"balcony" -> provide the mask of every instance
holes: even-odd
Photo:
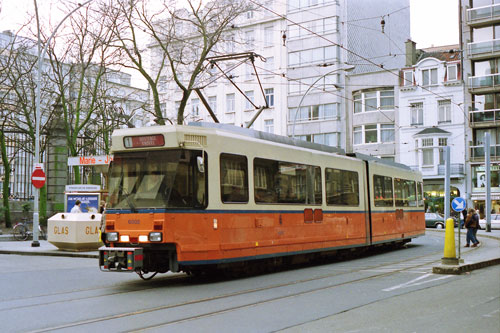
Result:
[[[492,24],[500,21],[500,4],[493,4],[491,5],[485,6],[472,8],[467,10],[467,24],[473,27]]]
[[[475,76],[469,78],[469,90],[474,93],[482,93],[493,92],[500,89],[500,74],[490,74],[482,76]]]
[[[433,166],[409,166],[412,170],[421,172],[424,179],[440,179],[444,178],[445,174],[445,165],[435,165]],[[450,166],[450,178],[461,178],[465,177],[465,169],[464,164],[456,163],[452,163]]]
[[[471,146],[470,149],[471,157],[471,161],[484,161],[485,159],[485,152],[484,145],[479,145],[481,146]],[[496,161],[500,160],[500,144],[496,144],[498,145],[491,145],[490,148],[490,160],[492,161]]]
[[[470,123],[471,127],[476,128],[496,126],[500,125],[500,109],[493,109],[489,110],[470,111]]]
[[[485,41],[470,43],[468,43],[467,51],[469,58],[475,60],[479,60],[484,58],[488,58],[494,56],[500,55],[500,39],[496,39],[494,40]]]
[[[450,175],[465,175],[464,166],[464,164],[454,163],[453,162],[450,166]],[[444,176],[446,170],[445,165],[438,165],[438,175],[440,175]]]

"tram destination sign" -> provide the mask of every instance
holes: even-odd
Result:
[[[164,136],[161,134],[157,134],[155,135],[130,136],[125,136],[123,140],[125,148],[134,148],[153,147],[164,146],[165,142]]]

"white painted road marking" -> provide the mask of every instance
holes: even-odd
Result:
[[[436,278],[420,282],[417,282],[435,274],[430,274],[425,274],[412,280],[389,288],[383,289],[383,291],[392,291],[398,289],[406,288],[414,286],[416,286],[435,281],[441,280],[452,277],[452,275],[448,275],[440,276]]]

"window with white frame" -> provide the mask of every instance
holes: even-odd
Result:
[[[264,47],[271,47],[273,46],[274,28],[273,26],[268,26],[264,28]]]
[[[167,77],[165,76],[160,76],[158,86],[158,91],[161,92],[166,92],[167,88]]]
[[[254,92],[253,90],[251,91],[245,91],[245,96],[246,94],[247,98],[245,98],[245,105],[244,110],[253,110],[254,107],[253,106],[250,102],[250,100],[253,104],[254,100]]]
[[[438,123],[450,123],[451,121],[451,100],[442,100],[438,101]]]
[[[433,68],[431,69],[426,69],[422,70],[422,84],[423,86],[436,85],[438,84],[437,73],[437,68]]]
[[[268,106],[271,107],[275,106],[274,105],[274,88],[269,88],[264,90],[265,94],[265,98]]]
[[[215,113],[217,112],[217,97],[215,96],[210,96],[212,97],[208,97],[208,103],[212,111]]]
[[[356,93],[353,95],[354,103],[354,113],[360,113],[363,111],[363,107],[362,94],[360,93]]]
[[[440,165],[444,165],[445,163],[445,158],[444,149],[440,147],[446,147],[447,145],[447,138],[438,138],[439,152],[439,163]]]
[[[455,64],[451,64],[453,65],[447,65],[447,81],[454,81],[458,79],[458,66]]]
[[[413,86],[414,84],[414,80],[413,76],[414,74],[413,70],[409,71],[404,71],[403,84],[403,86]]]
[[[226,94],[226,113],[234,113],[235,111],[235,94],[233,93],[229,94]]]
[[[381,140],[379,140],[383,143],[394,142],[395,140],[395,131],[394,124],[380,124],[380,134]]]
[[[319,19],[303,22],[299,25],[293,24],[288,26],[288,36],[290,39],[309,36],[315,34],[320,34],[329,33],[333,32],[338,31],[338,16],[332,16]]]
[[[264,120],[264,131],[268,133],[274,133],[274,120],[272,119],[267,119],[269,120]]]
[[[328,46],[326,47],[304,50],[296,52],[291,52],[288,54],[289,58],[289,67],[295,66],[299,66],[314,63],[318,63],[326,61],[334,60],[338,58],[338,48],[335,46]]]
[[[372,91],[374,90],[353,93],[354,107],[354,113],[370,112],[380,110],[394,110],[395,106],[394,91],[393,89],[382,89],[384,90]]]
[[[378,142],[377,137],[377,124],[372,124],[370,125],[364,125],[364,134],[365,138],[364,143],[376,143]]]
[[[394,110],[395,106],[394,99],[394,90],[388,90],[384,91],[380,91],[380,109],[383,110]]]
[[[199,116],[199,99],[195,98],[191,100],[192,115],[195,116]]]
[[[266,73],[265,74],[269,76],[267,77],[272,77],[274,69],[274,57],[269,57],[267,58],[266,59],[266,63],[265,61],[264,67],[266,71]]]
[[[252,10],[250,10],[246,12],[246,18],[248,19],[252,19],[254,16],[254,11]]]
[[[309,142],[313,142],[316,143],[335,147],[339,147],[339,140],[340,134],[336,132],[332,132],[334,133],[325,133],[311,134],[296,136],[298,139]]]
[[[245,42],[247,49],[252,49],[254,46],[254,31],[252,30],[250,30],[245,32]]]
[[[295,121],[300,122],[308,121],[323,120],[334,119],[338,117],[338,113],[339,103],[330,103],[328,104],[316,105],[306,106],[302,106],[297,114],[297,108],[290,108],[288,121],[291,123]]]
[[[425,138],[427,139],[422,139],[422,146],[423,162],[423,166],[433,166],[434,162],[433,163],[434,158],[433,139],[434,138]]]
[[[417,103],[411,103],[410,105],[411,121],[411,125],[423,125],[423,102],[419,102]]]
[[[369,124],[367,125],[357,126],[353,128],[354,145],[376,143],[387,143],[395,141],[395,135],[394,124]]]
[[[362,144],[363,142],[362,140],[363,136],[363,128],[362,126],[358,126],[353,128],[354,143],[355,145]]]

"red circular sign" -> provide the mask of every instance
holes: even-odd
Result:
[[[34,187],[39,189],[43,187],[45,183],[46,179],[46,176],[42,168],[36,168],[33,172],[31,177],[32,183]]]

